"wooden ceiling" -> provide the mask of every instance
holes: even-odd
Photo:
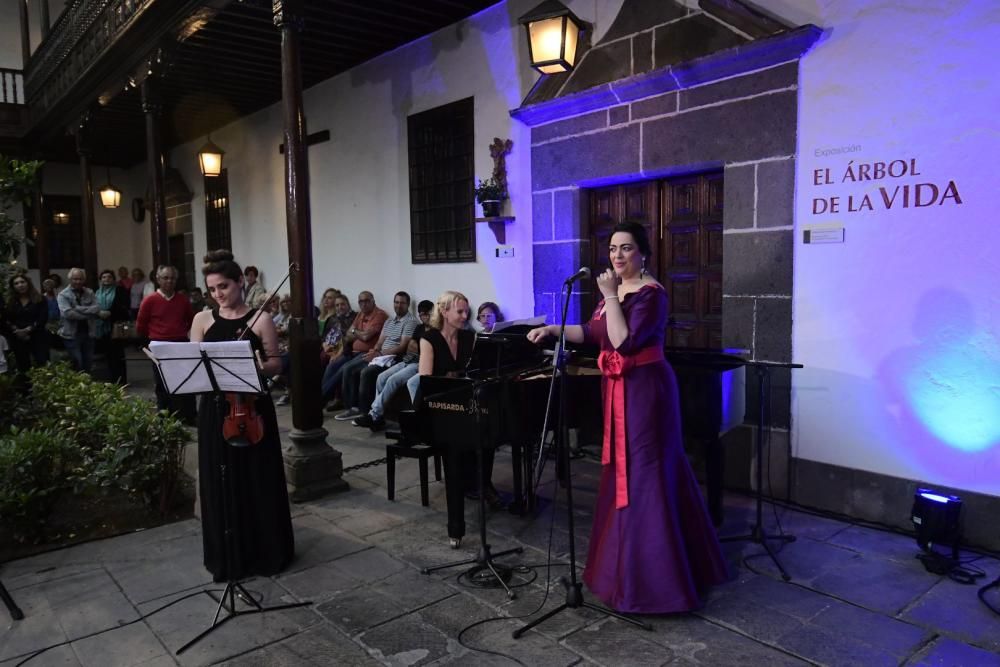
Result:
[[[168,50],[162,82],[164,150],[182,144],[280,101],[281,93],[280,31],[274,26],[270,0],[231,1],[197,30]],[[304,89],[389,51],[452,24],[495,4],[498,0],[309,0],[305,4],[305,17],[301,39],[301,66]],[[145,160],[145,122],[138,88],[123,87],[121,92],[93,113],[94,163],[128,167]],[[43,149],[50,159],[73,161],[77,158],[71,139],[59,137]],[[313,131],[325,128],[309,127]]]

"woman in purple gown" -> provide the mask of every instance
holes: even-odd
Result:
[[[604,417],[603,466],[583,580],[593,593],[616,611],[630,613],[663,613],[688,611],[700,606],[700,592],[728,579],[727,567],[698,485],[683,449],[676,377],[662,354],[668,313],[665,288],[645,273],[645,258],[652,253],[644,227],[634,223],[621,223],[615,227],[608,246],[612,268],[596,279],[603,298],[588,324],[566,327],[567,340],[600,344]],[[558,333],[558,326],[551,325],[528,332],[532,342]]]

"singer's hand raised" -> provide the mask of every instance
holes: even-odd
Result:
[[[548,326],[542,326],[530,330],[526,335],[528,341],[532,343],[539,344],[549,335],[548,330]]]
[[[597,284],[600,291],[605,298],[616,297],[618,294],[618,287],[620,282],[615,272],[611,269],[607,269],[598,276],[597,280]]]

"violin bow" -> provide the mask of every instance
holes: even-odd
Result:
[[[271,292],[267,293],[262,305],[250,323],[237,340],[242,340],[252,328],[258,319],[263,313],[267,304],[270,302],[288,280],[292,271],[298,269],[296,262],[291,262],[285,275],[279,283]]]

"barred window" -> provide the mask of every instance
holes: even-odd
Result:
[[[52,269],[80,266],[83,243],[82,226],[82,211],[81,196],[51,195],[45,194],[43,198],[42,215],[47,222],[49,265]],[[25,236],[32,241],[27,247],[28,268],[38,269],[38,260],[37,247],[33,244],[37,239],[38,233],[35,224],[35,216],[32,207],[34,201],[25,205]]]
[[[232,250],[232,242],[230,220],[230,203],[227,170],[223,169],[217,177],[204,177],[205,206],[206,216],[206,237],[207,247],[209,251],[220,249]]]
[[[468,98],[408,117],[409,184],[410,192],[411,257],[413,263],[465,262],[474,261],[476,256],[473,183],[474,173],[473,154],[474,132],[473,115],[474,111],[473,98]]]

